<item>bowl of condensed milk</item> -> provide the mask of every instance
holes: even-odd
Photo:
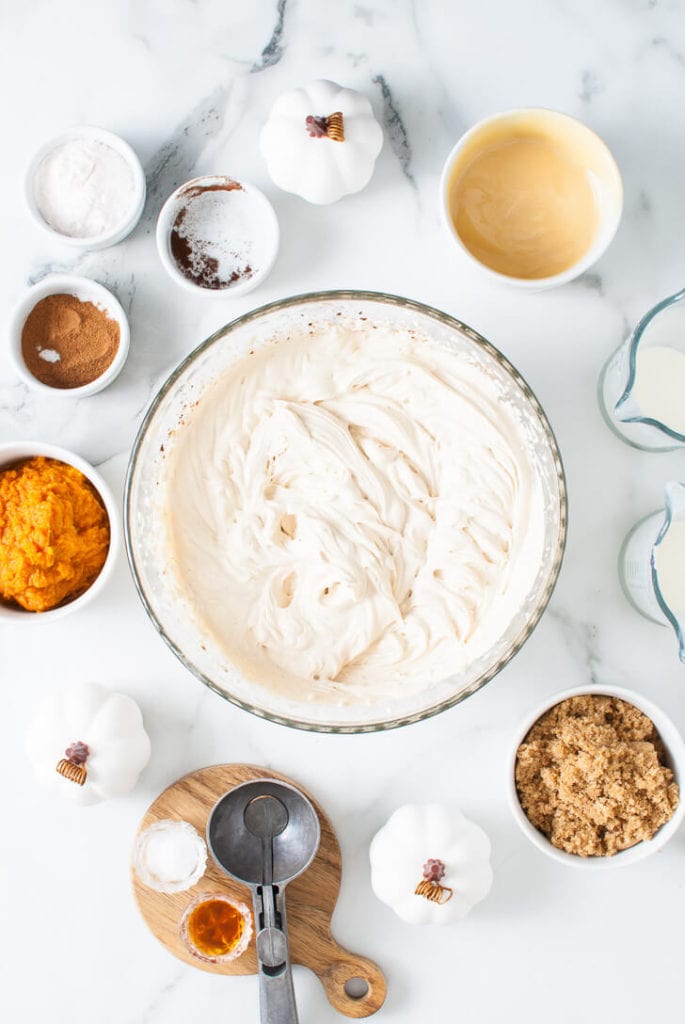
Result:
[[[573,117],[550,110],[529,107],[496,114],[477,123],[459,139],[444,165],[440,188],[443,216],[448,229],[463,253],[492,277],[523,289],[536,290],[566,283],[587,270],[605,252],[617,230],[622,211],[623,191],[619,168],[605,143],[589,128]]]

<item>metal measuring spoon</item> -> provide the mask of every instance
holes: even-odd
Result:
[[[209,815],[207,826],[208,847],[218,866],[234,879],[248,885],[252,891],[260,985],[260,1017],[262,1024],[297,1024],[298,1020],[293,987],[288,942],[284,886],[309,867],[319,846],[320,828],[318,817],[310,801],[296,788],[280,781],[264,779],[239,785],[219,799]]]

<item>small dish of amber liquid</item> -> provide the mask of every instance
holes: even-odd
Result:
[[[246,950],[252,935],[252,917],[248,906],[223,894],[202,892],[189,903],[180,922],[180,936],[187,950],[196,958],[208,963],[223,963],[236,959]]]

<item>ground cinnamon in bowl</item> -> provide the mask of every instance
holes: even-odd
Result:
[[[59,389],[72,389],[92,383],[105,373],[116,357],[120,343],[120,324],[92,301],[82,301],[72,294],[59,293],[46,296],[33,307],[24,324],[21,337],[21,351],[26,367],[36,379],[47,386]]]

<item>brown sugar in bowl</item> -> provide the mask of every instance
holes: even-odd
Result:
[[[65,274],[56,274],[47,276],[24,292],[15,306],[11,316],[9,329],[10,355],[16,371],[24,383],[34,390],[54,396],[68,398],[81,398],[93,395],[111,384],[122,370],[128,354],[130,339],[130,332],[127,317],[121,305],[111,292],[100,284],[87,278]],[[90,303],[104,314],[111,328],[118,328],[118,343],[112,359],[103,358],[103,353],[94,350],[88,334],[84,333],[84,350],[81,362],[100,372],[91,380],[76,386],[52,385],[41,380],[31,372],[23,351],[22,339],[26,340],[25,329],[28,319],[42,300],[58,295],[70,296],[82,303]],[[46,379],[50,380],[49,365],[46,362]],[[46,338],[46,348],[52,348],[50,340]],[[112,330],[112,339],[117,331]]]
[[[522,831],[537,848],[558,862],[575,867],[590,869],[611,868],[630,865],[660,850],[678,829],[685,813],[685,797],[683,793],[685,782],[685,745],[673,722],[656,705],[636,692],[613,686],[597,686],[568,690],[554,695],[527,717],[519,728],[507,762],[507,787],[512,813]],[[516,768],[519,749],[536,723],[550,710],[570,698],[581,697],[612,697],[635,707],[653,723],[664,753],[664,763],[672,772],[680,793],[680,797],[671,817],[655,833],[651,839],[641,841],[612,855],[583,856],[566,852],[554,845],[546,835],[532,824],[524,810],[516,784]]]
[[[0,445],[0,472],[37,456],[41,456],[62,462],[79,470],[93,487],[105,508],[109,524],[109,546],[103,565],[93,582],[78,596],[46,611],[36,612],[25,610],[18,605],[0,601],[0,623],[49,622],[81,609],[99,594],[111,574],[118,557],[121,545],[121,529],[117,504],[109,487],[97,471],[78,455],[61,447],[35,442],[13,442]]]

